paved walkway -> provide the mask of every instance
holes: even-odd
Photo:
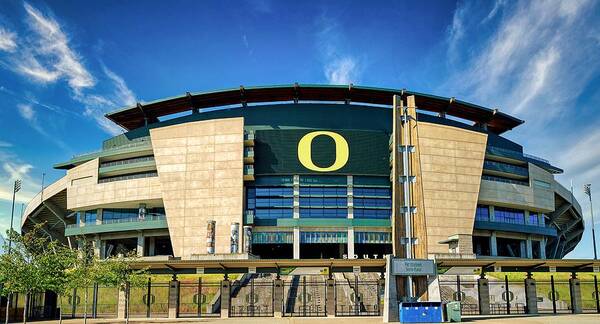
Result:
[[[244,318],[216,319],[187,319],[183,318],[177,319],[130,319],[131,324],[139,323],[143,324],[158,323],[210,323],[231,324],[235,323],[246,324],[330,324],[338,323],[349,324],[378,324],[382,323],[381,317],[350,317],[344,318],[338,317],[336,318]],[[548,323],[557,324],[568,324],[572,323],[583,324],[600,324],[600,314],[585,314],[573,315],[569,314],[567,315],[522,316],[505,316],[489,317],[484,319],[477,317],[470,317],[465,319],[465,322],[474,323],[499,324],[513,324],[517,323],[536,324],[544,324]],[[103,324],[116,323],[123,324],[125,320],[90,319],[87,324]],[[83,319],[77,319],[75,320],[63,320],[63,324],[83,324]],[[43,322],[30,322],[33,324],[57,324],[59,321],[45,321]]]

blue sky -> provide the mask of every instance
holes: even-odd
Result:
[[[506,136],[524,145],[526,152],[541,156],[566,170],[558,179],[568,187],[573,180],[576,195],[585,211],[587,229],[582,242],[569,257],[591,257],[589,205],[581,190],[583,183],[591,182],[600,198],[600,14],[600,4],[593,1],[413,1],[212,1],[101,1],[31,1],[3,0],[0,9],[0,230],[8,229],[12,180],[22,178],[25,188],[19,193],[17,211],[40,189],[43,172],[48,184],[64,174],[51,168],[52,164],[67,160],[73,155],[98,149],[101,141],[121,131],[102,117],[104,113],[138,101],[148,101],[194,91],[256,85],[303,83],[348,84],[400,88],[457,98],[504,111],[527,121]],[[596,223],[600,226],[600,204],[596,203]]]

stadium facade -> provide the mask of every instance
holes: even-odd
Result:
[[[220,258],[307,259],[380,258],[387,253],[403,256],[404,216],[407,212],[412,219],[413,255],[420,258],[460,257],[465,258],[503,257],[559,260],[579,243],[584,229],[581,208],[570,192],[554,179],[563,171],[546,160],[523,153],[523,147],[502,135],[524,122],[505,113],[458,100],[409,91],[351,86],[296,85],[256,87],[201,93],[193,93],[125,108],[105,115],[127,131],[104,142],[100,151],[76,156],[53,167],[67,171],[66,175],[44,189],[27,206],[22,224],[23,232],[42,222],[46,234],[72,245],[74,236],[92,240],[98,256],[105,257],[131,251],[149,259],[176,258],[187,259]],[[410,121],[400,116],[400,110],[408,110]],[[405,182],[409,184],[411,194],[407,201]],[[410,165],[410,174],[404,173],[402,165]]]

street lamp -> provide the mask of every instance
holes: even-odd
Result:
[[[11,214],[10,230],[12,233],[13,228],[14,210],[15,200],[16,194],[21,188],[22,181],[20,180],[15,180],[13,190]],[[11,241],[10,231],[9,234],[9,238],[8,253],[10,253],[12,240]]]
[[[591,218],[592,228],[592,234],[594,253],[594,258],[596,261],[597,257],[596,245],[595,232],[594,220],[593,211],[592,199],[591,188],[591,184],[585,184],[584,187],[584,193],[589,197],[590,205]]]

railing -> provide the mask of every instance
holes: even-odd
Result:
[[[527,177],[529,175],[528,168],[509,164],[495,161],[486,160],[484,163],[484,169],[514,174]]]
[[[133,158],[114,161],[102,162],[100,165],[101,168],[121,165],[125,165],[129,164],[142,162],[153,161],[155,160],[154,156],[146,156],[142,157],[139,157]]]
[[[550,164],[549,160],[538,157],[534,155],[523,153],[523,156],[529,159],[531,159],[546,163],[546,164]]]
[[[103,152],[110,152],[128,148],[147,146],[151,146],[151,141],[148,139],[144,139],[146,140],[132,142],[127,144],[113,147],[105,149],[99,149],[75,155],[73,155],[73,159],[80,157],[81,157],[92,154]]]
[[[111,219],[102,220],[100,223],[84,223],[83,227],[84,226],[95,226],[108,224],[129,223],[134,222],[157,221],[162,220],[166,220],[166,215],[146,215],[144,218],[134,217]],[[75,224],[68,224],[66,228],[77,228],[81,226],[80,222]]]

